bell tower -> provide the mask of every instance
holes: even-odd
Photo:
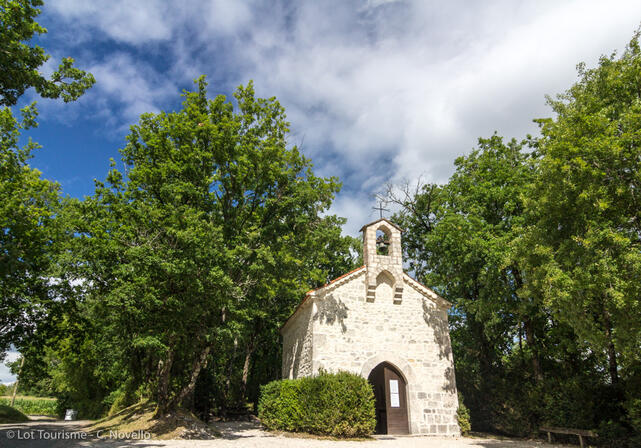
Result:
[[[366,297],[368,302],[373,302],[377,299],[377,295],[383,296],[382,290],[390,289],[394,304],[401,304],[403,292],[403,274],[401,238],[402,229],[384,217],[362,227],[363,237],[363,256],[366,269]]]

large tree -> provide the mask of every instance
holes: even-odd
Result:
[[[579,64],[579,81],[565,93],[548,101],[555,113],[555,118],[540,121],[542,136],[538,145],[542,156],[539,175],[528,204],[533,221],[528,238],[530,242],[529,272],[531,287],[541,292],[557,318],[571,326],[585,343],[585,348],[600,355],[612,385],[618,382],[622,373],[638,367],[640,360],[641,320],[641,185],[641,53],[638,32],[622,55],[603,56],[594,70]]]
[[[29,166],[28,162],[38,145],[30,140],[22,147],[19,140],[24,131],[36,126],[37,111],[34,103],[22,109],[22,119],[17,119],[9,107],[15,105],[27,88],[34,87],[39,95],[46,98],[62,98],[65,102],[77,99],[95,82],[92,75],[73,67],[73,59],[66,57],[48,80],[37,70],[50,58],[42,48],[29,42],[35,36],[47,31],[33,20],[40,12],[41,0],[16,1],[0,0],[0,106],[4,106],[0,112],[0,360],[12,344],[20,349],[35,341],[36,328],[44,322],[52,319],[62,302],[55,298],[65,294],[68,284],[49,280],[57,275],[55,257],[61,253],[65,232],[60,217],[60,193],[58,184],[41,178],[41,173]]]
[[[173,113],[145,114],[132,129],[122,153],[125,174],[113,167],[105,184],[98,183],[95,195],[78,205],[77,230],[83,254],[78,261],[78,275],[91,284],[96,313],[122,357],[123,363],[137,385],[150,388],[160,416],[192,396],[199,374],[208,364],[225,358],[222,369],[232,369],[236,356],[249,360],[264,326],[274,335],[278,325],[275,318],[284,316],[313,280],[324,281],[328,272],[310,267],[307,251],[319,249],[324,242],[337,240],[331,234],[340,222],[331,217],[321,217],[340,186],[335,178],[323,179],[313,175],[310,161],[287,143],[288,126],[283,109],[275,99],[256,98],[251,84],[236,91],[237,110],[224,96],[208,99],[205,79],[200,78],[197,91],[185,93],[182,109]]]
[[[420,279],[436,289],[455,304],[451,316],[454,349],[459,389],[463,390],[475,418],[475,426],[484,430],[496,428],[493,418],[495,400],[488,399],[505,373],[504,356],[511,351],[515,340],[521,340],[521,370],[529,371],[529,378],[539,382],[543,374],[539,353],[545,317],[536,298],[520,295],[523,277],[515,245],[524,223],[523,195],[534,176],[534,155],[524,149],[524,144],[513,140],[505,143],[498,134],[479,141],[478,148],[455,161],[455,172],[446,185],[424,185],[415,190],[389,188],[388,197],[402,207],[396,218],[405,229],[404,248],[410,267]]]
[[[41,178],[40,172],[27,166],[32,151],[39,146],[31,141],[20,147],[19,140],[21,132],[35,124],[35,108],[27,107],[22,110],[23,119],[17,120],[8,108],[0,110],[0,338],[0,357],[13,344],[20,346],[33,335],[37,325],[50,313],[57,287],[48,279],[52,272],[52,262],[54,255],[60,248],[60,240],[63,234],[55,215],[59,210],[59,185]]]
[[[451,319],[458,384],[471,408],[473,427],[519,434],[535,431],[540,423],[562,426],[598,428],[601,438],[614,446],[636,446],[641,429],[641,361],[640,357],[641,325],[640,287],[641,269],[640,183],[641,161],[641,51],[637,33],[622,55],[603,56],[594,70],[579,64],[580,80],[564,94],[549,100],[556,117],[539,121],[542,137],[530,140],[525,148],[515,142],[505,144],[498,136],[481,140],[478,149],[456,161],[456,170],[446,185],[430,185],[392,197],[403,207],[398,219],[409,232],[404,241],[412,270],[454,302]]]

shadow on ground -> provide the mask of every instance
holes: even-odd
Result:
[[[245,439],[254,438],[274,437],[273,435],[264,431],[259,423],[255,421],[232,421],[224,422],[214,422],[210,424],[220,433],[220,438],[227,440]]]
[[[123,447],[154,448],[158,447],[177,448],[298,448],[302,446],[313,448],[394,448],[398,447],[411,448],[560,448],[569,446],[558,444],[551,445],[542,441],[495,438],[486,436],[478,437],[449,438],[433,437],[381,435],[368,440],[347,440],[325,439],[302,435],[270,433],[263,430],[258,422],[216,422],[211,425],[220,434],[218,438],[211,440],[141,440],[110,438],[100,438],[88,433],[88,428],[95,422],[31,421],[23,423],[0,425],[0,448],[46,448]],[[73,434],[86,433],[86,439],[74,438]],[[103,433],[103,437],[110,435]]]
[[[152,440],[144,441],[139,441],[131,439],[105,438],[97,438],[95,434],[90,434],[87,430],[89,425],[94,422],[82,421],[72,422],[58,421],[36,420],[27,422],[0,425],[0,447],[31,448],[57,448],[104,447],[127,447],[131,446],[142,447],[158,447],[163,445]]]

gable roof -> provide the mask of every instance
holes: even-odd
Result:
[[[366,266],[364,265],[346,273],[342,275],[322,286],[318,288],[308,291],[305,295],[305,297],[299,304],[296,308],[279,329],[280,333],[290,321],[298,312],[308,300],[311,297],[317,292],[330,286],[338,286],[338,284],[341,280],[348,281],[353,276],[358,273],[362,270],[364,270]]]
[[[280,333],[307,302],[315,293],[331,286],[337,286],[340,284],[350,280],[366,268],[366,266],[361,266],[341,276],[318,288],[308,291],[305,295],[305,297],[279,329]],[[447,308],[451,307],[452,303],[448,301],[426,286],[414,279],[406,273],[403,273],[403,279],[407,284],[427,298],[433,301],[439,306]]]
[[[363,226],[360,230],[361,232],[366,228],[375,224],[381,221],[383,221],[395,228],[401,232],[404,232],[404,230],[389,220],[385,218],[381,218],[377,220]]]
[[[452,306],[452,303],[442,297],[435,292],[431,289],[419,282],[410,276],[406,273],[403,273],[403,277],[406,282],[412,287],[420,293],[430,299],[434,301],[439,305],[448,308]]]
[[[307,292],[306,295],[308,295],[332,285],[333,285],[343,279],[347,280],[346,278],[351,275],[356,273],[366,267],[367,266],[363,265],[350,271],[349,272],[338,277],[334,279],[322,286],[315,289],[313,289]]]

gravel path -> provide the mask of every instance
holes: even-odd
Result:
[[[322,440],[310,438],[302,438],[271,434],[260,429],[255,423],[241,422],[217,423],[213,425],[223,434],[221,438],[213,440],[132,440],[122,433],[120,438],[108,438],[110,434],[104,434],[101,440],[86,434],[84,439],[82,430],[90,422],[32,421],[27,423],[0,425],[0,448],[10,447],[21,448],[69,448],[92,447],[124,447],[217,448],[286,448],[302,447],[321,448],[382,448],[386,447],[433,448],[558,448],[563,445],[552,445],[537,441],[503,440],[472,438],[446,438],[411,436],[376,436],[373,440],[353,441]]]

